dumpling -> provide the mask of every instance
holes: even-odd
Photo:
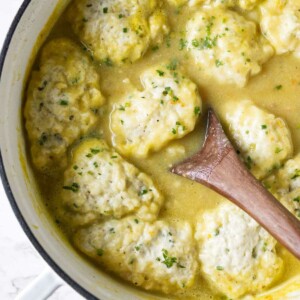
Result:
[[[163,201],[163,198],[157,189],[149,176],[141,172],[134,166],[126,161],[102,140],[94,139],[90,139],[82,142],[75,150],[72,155],[72,161],[68,168],[64,174],[63,201],[63,205],[73,212],[75,219],[82,215],[82,223],[89,222],[106,217],[120,218],[130,214],[134,214],[139,218],[145,220],[152,220],[156,219]]]
[[[270,176],[264,180],[264,184],[277,199],[296,216],[300,219],[300,154],[287,161],[283,167]]]
[[[198,92],[197,87],[192,81],[182,75],[181,71],[169,69],[163,65],[159,65],[145,71],[140,77],[143,87],[142,91],[136,90],[128,94],[115,106],[111,116],[111,128],[113,135],[113,144],[121,153],[127,156],[146,157],[150,151],[158,151],[168,143],[173,140],[181,138],[191,132],[194,128],[199,115],[201,112],[201,99]]]
[[[261,0],[190,0],[190,4],[193,5],[201,3],[209,6],[214,7],[220,6],[232,8],[238,7],[242,9],[249,10],[253,9],[257,5],[263,1]]]
[[[263,1],[261,0],[167,0],[169,4],[176,6],[181,6],[187,3],[191,6],[198,5],[205,5],[208,7],[217,7],[219,6],[231,8],[239,8],[247,10],[251,10],[252,9],[261,2]]]
[[[94,225],[86,229],[80,230],[75,236],[75,244],[82,252],[96,260],[108,270],[113,272],[124,279],[144,288],[150,290],[161,291],[165,293],[173,293],[179,289],[184,289],[189,287],[194,283],[197,267],[196,251],[193,239],[191,227],[188,223],[180,223],[175,226],[172,226],[163,221],[157,221],[152,224],[143,222],[138,219],[131,217],[120,220],[116,220]]]
[[[265,38],[261,36],[255,23],[247,19],[235,12],[219,8],[203,8],[191,16],[186,26],[187,47],[191,55],[204,73],[222,83],[226,83],[235,84],[241,87],[245,85],[250,77],[256,75],[261,71],[261,66],[272,57],[274,51]]]
[[[275,169],[279,168],[284,162],[292,156],[293,152],[293,146],[289,129],[283,119],[276,117],[272,114],[261,109],[248,100],[242,100],[244,101],[228,103],[226,111],[225,123],[232,141],[235,145],[249,170],[259,179],[267,176]]]
[[[168,33],[169,29],[167,25],[166,17],[161,7],[161,2],[154,0],[147,1],[129,0],[105,0],[101,1],[95,0],[76,0],[71,6],[69,12],[68,17],[75,32],[97,60],[101,61],[107,64],[121,64],[126,62],[130,63],[135,61],[142,57],[150,45],[154,43],[161,43],[164,35]]]
[[[279,196],[284,195],[299,188],[300,188],[300,153],[293,158],[289,160],[285,163],[283,167],[267,178],[264,182],[267,188],[271,189],[273,193]]]
[[[276,253],[276,241],[260,226],[250,217],[237,207],[230,203],[226,203],[221,205],[215,210],[211,212],[206,212],[198,222],[195,236],[199,243],[199,257],[201,264],[201,270],[204,276],[221,292],[231,298],[238,298],[248,293],[253,293],[258,292],[266,288],[280,275],[283,265],[282,259]]]
[[[65,39],[57,39],[50,42],[45,46],[42,52],[38,71],[34,71],[30,80],[27,96],[25,111],[26,127],[30,142],[31,152],[33,163],[38,170],[45,171],[52,169],[62,169],[66,167],[67,161],[67,149],[74,141],[89,130],[97,121],[97,110],[103,105],[105,101],[100,91],[99,76],[90,62],[88,57],[84,53],[76,44],[69,40]]]
[[[267,0],[261,7],[261,29],[263,34],[270,42],[274,47],[277,54],[282,54],[290,52],[293,52],[296,57],[300,57],[300,0],[291,0],[287,1],[277,0]]]
[[[166,0],[169,4],[176,7],[180,7],[186,4],[189,0]]]

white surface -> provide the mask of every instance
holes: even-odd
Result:
[[[11,209],[1,184],[0,182],[0,269],[0,300],[7,300],[14,299],[16,295],[45,269],[46,265],[43,260],[35,250],[24,233],[16,219]],[[13,18],[22,2],[22,0],[0,0],[0,49],[1,49],[7,32]],[[58,300],[62,299],[79,300],[84,299],[66,284],[65,284],[55,292],[52,296],[47,299],[52,300]]]

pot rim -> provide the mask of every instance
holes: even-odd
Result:
[[[13,211],[17,219],[23,230],[29,239],[31,243],[46,262],[57,274],[75,290],[81,295],[85,298],[91,300],[101,300],[97,298],[85,289],[78,283],[74,280],[61,268],[55,262],[41,245],[32,232],[30,228],[26,222],[18,206],[10,186],[6,173],[0,147],[0,177],[7,197],[9,201]],[[0,53],[0,85],[4,65],[10,44],[18,25],[26,10],[31,2],[31,0],[23,0],[23,1],[16,15],[15,16],[4,41],[2,49]]]

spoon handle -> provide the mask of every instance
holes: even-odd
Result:
[[[263,186],[246,168],[237,155],[235,150],[226,136],[219,121],[213,111],[209,110],[208,125],[205,142],[203,147],[197,154],[183,162],[173,167],[171,171],[176,174],[180,175],[198,182],[214,190],[233,202],[246,212],[261,225],[276,239],[300,260],[300,221],[292,214],[270,193],[266,190]]]

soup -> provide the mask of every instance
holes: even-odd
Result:
[[[204,139],[207,109],[211,106],[215,110],[242,159],[253,174],[296,216],[300,217],[299,149],[300,141],[298,112],[300,104],[297,98],[300,91],[300,65],[297,56],[297,37],[287,30],[285,39],[279,34],[284,21],[295,13],[296,17],[291,26],[299,23],[297,1],[189,1],[109,1],[80,0],[71,2],[54,27],[36,59],[28,85],[24,112],[29,152],[43,199],[58,225],[73,245],[94,264],[149,292],[166,294],[175,299],[240,299],[245,296],[260,297],[261,293],[295,280],[300,270],[299,262],[248,216],[210,189],[170,173],[170,167],[188,157],[200,149]],[[290,290],[284,287],[280,291],[284,298]],[[281,13],[282,19],[275,17]]]

